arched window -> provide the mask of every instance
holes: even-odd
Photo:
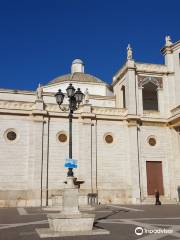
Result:
[[[144,83],[142,92],[143,96],[143,110],[153,110],[158,111],[158,101],[157,90],[157,86],[151,82],[149,82],[145,84]]]

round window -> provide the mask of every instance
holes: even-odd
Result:
[[[148,141],[149,145],[154,146],[156,145],[156,139],[152,137],[150,137]]]
[[[106,143],[111,144],[113,142],[113,138],[112,135],[109,134],[105,136],[105,139]]]
[[[14,128],[10,128],[12,129],[7,129],[4,133],[4,138],[6,142],[11,143],[16,143],[19,138],[19,134],[17,132]]]
[[[17,134],[13,131],[9,131],[6,136],[7,136],[7,139],[11,141],[13,141],[17,138]]]
[[[63,143],[67,141],[67,135],[64,133],[60,133],[58,136],[59,143],[60,142],[62,142]]]

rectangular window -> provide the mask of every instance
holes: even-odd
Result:
[[[125,91],[125,86],[123,85],[121,89],[122,90],[123,100],[123,108],[126,108],[126,98],[125,94],[126,96]]]

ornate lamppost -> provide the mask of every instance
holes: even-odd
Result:
[[[57,93],[55,95],[57,104],[59,105],[60,109],[64,111],[69,110],[69,147],[69,158],[71,161],[72,157],[72,126],[73,112],[79,108],[79,106],[83,99],[84,94],[81,91],[79,87],[77,90],[76,90],[71,83],[70,83],[66,90],[68,99],[69,99],[69,104],[68,109],[65,109],[61,107],[61,105],[63,102],[65,95],[63,92],[62,93],[60,88]],[[68,168],[67,176],[69,177],[73,177],[74,176],[73,169],[74,168]]]

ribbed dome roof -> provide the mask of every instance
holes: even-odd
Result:
[[[80,59],[77,59],[73,60],[72,64],[78,64],[76,63],[80,64],[83,64],[84,65],[83,61]]]
[[[84,82],[98,83],[102,83],[106,84],[105,82],[94,76],[89,74],[87,74],[80,72],[76,72],[72,74],[68,74],[60,76],[49,82],[49,84],[59,83],[61,82],[68,81],[73,80],[71,81]]]

